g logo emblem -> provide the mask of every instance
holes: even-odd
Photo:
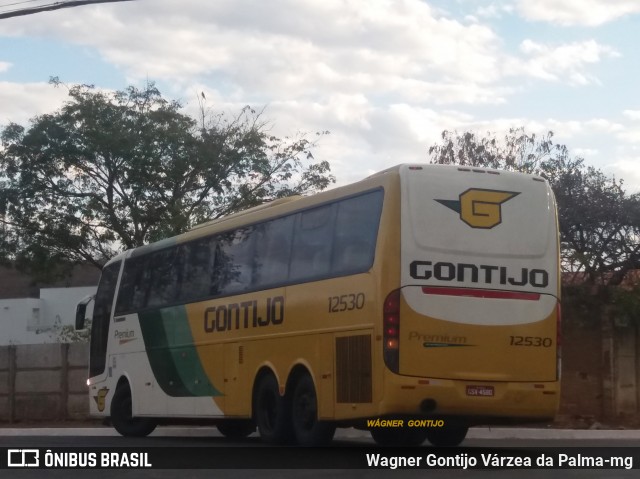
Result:
[[[459,201],[449,200],[435,200],[460,214],[460,219],[471,227],[483,229],[490,229],[496,226],[502,222],[501,205],[505,202],[518,195],[518,192],[514,192],[484,189],[471,188],[459,195]]]
[[[103,412],[105,408],[105,402],[106,396],[109,390],[105,387],[104,387],[99,390],[98,391],[97,395],[93,397],[93,398],[97,405],[99,412]]]

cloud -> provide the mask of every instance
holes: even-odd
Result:
[[[482,18],[496,19],[500,19],[506,14],[511,14],[515,9],[512,4],[508,4],[498,3],[492,2],[491,4],[484,6],[478,7],[475,13],[476,16]]]
[[[640,110],[623,110],[623,115],[627,118],[634,121],[640,120]]]
[[[619,53],[611,47],[599,44],[594,40],[575,42],[554,46],[543,44],[527,38],[520,45],[520,51],[525,55],[525,60],[514,60],[510,65],[510,69],[513,74],[527,75],[549,81],[563,81],[575,86],[599,83],[598,79],[586,71],[587,65],[597,63],[606,58],[618,57]]]
[[[336,93],[350,96],[363,95],[387,103],[416,103],[422,106],[462,104],[504,104],[517,88],[508,85],[516,77],[529,77],[578,85],[597,83],[597,79],[587,71],[588,66],[617,54],[613,49],[592,41],[551,46],[527,40],[521,44],[521,56],[509,56],[503,50],[502,40],[489,26],[478,23],[468,24],[449,17],[420,0],[373,0],[369,2],[354,0],[275,0],[268,2],[253,0],[221,0],[214,2],[199,0],[155,0],[152,9],[144,2],[84,7],[75,14],[61,11],[0,25],[0,34],[52,37],[81,46],[95,48],[105,61],[121,71],[130,83],[140,83],[150,79],[171,84],[179,91],[197,83],[211,85],[229,101],[251,103],[296,100],[325,101]],[[511,11],[512,6],[493,3],[477,12],[485,17]]]
[[[621,141],[632,144],[640,145],[640,127],[637,126],[633,127],[629,127],[618,133],[617,138]]]
[[[26,126],[29,120],[37,115],[52,111],[60,107],[67,96],[68,91],[64,88],[55,88],[47,83],[22,83],[0,82],[0,105],[3,105],[0,120],[0,127],[4,126],[10,122],[16,123]]]
[[[572,153],[578,157],[584,158],[589,157],[595,157],[599,154],[600,154],[599,150],[592,148],[573,148]]]
[[[5,34],[51,36],[76,44],[95,48],[106,61],[122,71],[131,80],[156,79],[184,85],[198,81],[215,81],[239,97],[267,100],[322,96],[337,91],[347,94],[394,95],[394,101],[432,101],[489,102],[502,97],[491,91],[491,86],[500,79],[500,40],[490,28],[479,24],[469,25],[442,16],[420,0],[373,1],[331,0],[320,2],[308,0],[241,1],[221,0],[216,2],[155,0],[152,9],[143,1],[119,6],[83,7],[82,16],[58,12],[0,27]]]
[[[0,73],[8,71],[13,65],[12,64],[8,62],[4,62],[0,61]]]
[[[206,108],[233,114],[248,103],[257,109],[267,106],[265,117],[274,119],[270,127],[277,136],[293,135],[295,127],[310,132],[330,130],[331,134],[321,140],[316,157],[329,160],[340,182],[350,181],[402,161],[427,161],[427,148],[437,141],[442,130],[477,128],[480,133],[523,126],[534,131],[553,129],[559,142],[570,141],[577,149],[604,151],[608,149],[582,140],[595,132],[609,138],[631,132],[607,120],[542,120],[509,116],[509,101],[518,93],[528,91],[530,84],[552,82],[575,86],[599,84],[594,67],[618,55],[617,50],[594,39],[553,44],[536,36],[522,42],[515,53],[504,44],[512,37],[500,37],[487,20],[511,14],[513,2],[493,2],[479,9],[471,8],[475,21],[460,20],[419,0],[272,0],[268,2],[257,0],[155,0],[151,2],[126,2],[63,10],[0,22],[0,35],[39,37],[90,50],[118,71],[131,84],[156,81],[165,95],[183,100],[190,114],[197,115],[199,93],[206,93]],[[3,115],[20,122],[34,114],[59,108],[65,93],[44,84],[0,84]],[[503,117],[481,121],[474,116],[482,109]],[[560,12],[572,10],[578,2],[568,0],[565,6],[553,5]],[[517,98],[521,109],[537,97]],[[99,83],[87,72],[87,83]],[[526,17],[534,20],[535,7]],[[515,4],[522,15],[523,2]]]
[[[611,164],[606,168],[606,172],[619,179],[623,178],[626,189],[631,193],[640,193],[640,152],[636,151],[635,155],[631,154],[627,156],[621,156],[618,160]]]
[[[538,0],[534,1],[528,0],[519,0],[516,7],[523,17],[530,20],[543,21],[564,26],[598,26],[627,15],[640,13],[640,3],[636,0]]]

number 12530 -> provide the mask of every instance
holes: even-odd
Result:
[[[364,293],[355,293],[353,294],[348,294],[337,296],[332,296],[328,298],[329,304],[329,312],[332,313],[350,311],[363,308],[365,303],[365,297]]]

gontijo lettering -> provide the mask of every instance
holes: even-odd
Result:
[[[219,332],[268,326],[282,324],[284,317],[284,307],[285,301],[283,296],[278,296],[271,298],[267,298],[265,307],[260,308],[258,300],[250,300],[239,303],[235,303],[212,306],[206,309],[204,313],[204,330],[208,333]]]
[[[488,265],[479,265],[463,263],[421,261],[413,261],[410,265],[410,274],[412,278],[425,280],[433,278],[440,281],[448,281],[480,283],[520,286],[530,285],[534,287],[545,288],[549,283],[549,274],[546,270],[522,268],[516,273],[511,271],[506,266]]]

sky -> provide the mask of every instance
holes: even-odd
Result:
[[[137,0],[76,7],[0,20],[0,128],[12,121],[26,126],[32,117],[58,109],[66,99],[66,90],[47,83],[55,75],[66,84],[91,84],[101,89],[119,90],[153,81],[165,97],[183,102],[186,112],[196,115],[202,92],[209,110],[234,114],[246,105],[263,111],[273,133],[283,137],[329,130],[313,151],[316,160],[328,160],[339,185],[349,183],[401,162],[428,162],[428,148],[439,140],[443,129],[502,135],[511,127],[523,127],[530,133],[553,131],[555,141],[568,147],[571,154],[623,181],[628,192],[640,192],[640,0]],[[0,0],[0,12],[53,3],[49,0]]]

